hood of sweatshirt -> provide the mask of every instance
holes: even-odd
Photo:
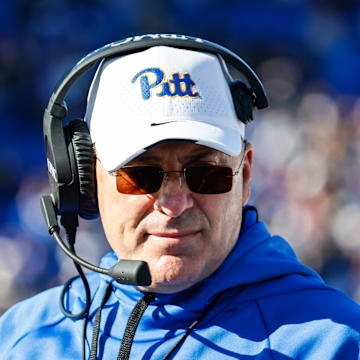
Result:
[[[271,236],[263,222],[258,220],[257,210],[251,206],[244,207],[243,221],[238,240],[231,252],[220,267],[210,276],[201,282],[190,288],[177,293],[168,295],[158,294],[156,299],[163,304],[182,302],[188,295],[190,298],[197,297],[196,302],[203,302],[200,307],[209,303],[216,294],[225,290],[235,287],[259,284],[271,279],[294,274],[310,277],[312,282],[322,282],[318,274],[308,267],[299,262],[293,250],[286,240],[279,236]],[[136,299],[144,295],[134,287],[124,285],[120,285],[113,281],[114,287],[119,288],[127,295]],[[101,266],[108,268],[112,267],[119,260],[114,252],[110,252],[101,260]],[[283,289],[272,288],[272,292],[282,291]],[[105,275],[101,276],[109,282],[109,278]]]
[[[127,322],[136,331],[131,352],[132,359],[161,359],[175,348],[181,359],[198,358],[219,358],[219,354],[228,355],[232,358],[258,358],[259,353],[274,358],[274,354],[283,358],[332,358],[338,355],[342,358],[354,358],[353,354],[358,354],[358,332],[352,332],[357,342],[349,341],[348,335],[358,327],[358,307],[341,294],[326,286],[316,273],[299,262],[289,244],[279,236],[270,236],[264,223],[258,220],[257,211],[252,207],[245,207],[242,226],[236,245],[220,267],[210,276],[198,284],[181,292],[166,295],[157,293],[144,312],[137,316],[138,324],[137,328],[132,325],[135,306],[145,295],[135,287],[117,283],[110,277],[96,273],[87,275],[91,291],[91,304],[85,338],[88,355],[91,344],[98,344],[99,358],[113,358],[120,350]],[[63,287],[56,287],[17,305],[8,312],[0,326],[4,335],[1,345],[12,352],[16,350],[22,356],[56,358],[80,358],[84,324],[82,320],[68,318],[59,311],[58,300]],[[84,309],[85,302],[83,283],[78,279],[72,282],[65,295],[65,308],[75,315]],[[101,266],[110,268],[118,261],[117,257],[111,252],[104,257]],[[191,328],[193,323],[196,327],[185,341],[179,341]],[[110,294],[102,307],[105,294]]]
[[[156,294],[155,300],[151,302],[140,323],[138,331],[149,329],[163,329],[174,330],[187,327],[191,319],[196,319],[213,300],[218,294],[225,293],[231,294],[235,290],[237,302],[247,302],[257,298],[268,296],[301,289],[320,288],[326,286],[318,275],[312,270],[299,262],[294,252],[288,243],[282,238],[278,236],[271,236],[263,222],[258,220],[257,210],[253,207],[248,206],[244,208],[243,222],[237,243],[222,265],[210,276],[201,282],[183,291],[172,294]],[[121,338],[124,330],[124,319],[128,318],[138,300],[145,294],[133,286],[119,284],[108,276],[101,275],[101,279],[92,284],[92,289],[96,287],[91,306],[90,317],[94,316],[109,283],[113,285],[113,292],[103,311],[103,317],[110,316],[115,318],[110,323],[117,323],[122,325],[108,327],[108,332],[114,337]],[[70,295],[69,307],[75,311],[83,306],[84,296],[77,292],[75,283]],[[118,260],[114,252],[110,252],[102,259],[101,266],[107,268],[112,267]],[[91,284],[93,278],[99,279],[98,275],[89,278]],[[119,317],[121,321],[115,321]],[[226,305],[226,301],[221,301]]]

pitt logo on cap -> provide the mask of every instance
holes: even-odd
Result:
[[[177,96],[185,97],[186,96],[196,98],[200,96],[198,92],[193,90],[193,87],[197,85],[195,83],[191,78],[190,73],[184,73],[182,76],[178,73],[173,73],[168,81],[166,81],[165,73],[158,68],[147,68],[142,70],[135,75],[132,80],[132,83],[135,83],[140,77],[140,83],[142,95],[143,99],[146,100],[150,99],[152,94],[151,90],[159,87],[159,91],[155,94],[160,97],[168,96],[172,97]],[[151,75],[152,81],[149,80],[149,74],[153,74]]]

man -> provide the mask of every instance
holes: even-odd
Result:
[[[249,205],[253,145],[245,141],[244,126],[238,119],[229,85],[227,69],[217,55],[167,46],[156,46],[128,55],[107,59],[99,66],[89,92],[86,119],[96,151],[97,192],[100,215],[106,236],[113,251],[102,259],[102,267],[110,268],[120,259],[147,261],[152,279],[150,286],[124,286],[107,275],[92,274],[88,276],[91,293],[91,302],[82,351],[83,320],[68,318],[59,310],[57,302],[61,289],[55,288],[15,306],[4,315],[0,324],[0,348],[3,359],[77,359],[81,357],[93,359],[319,359],[360,359],[360,308],[342,293],[325,285],[317,274],[299,262],[287,242],[279,236],[271,236],[259,218],[256,209]],[[85,296],[80,281],[75,280],[66,292],[65,305],[70,313],[76,313],[85,307]]]

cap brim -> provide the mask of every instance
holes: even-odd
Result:
[[[183,120],[170,120],[157,123],[153,123],[146,129],[141,130],[145,133],[129,138],[126,136],[127,130],[112,131],[104,141],[95,143],[97,154],[104,167],[107,171],[114,171],[120,168],[150,148],[157,144],[166,140],[178,140],[189,141],[215,149],[231,156],[235,156],[241,153],[243,135],[239,126],[239,131],[235,131],[231,128],[220,127],[203,121]]]

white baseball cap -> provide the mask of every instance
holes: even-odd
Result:
[[[99,66],[90,87],[85,120],[88,124],[92,140],[95,145],[98,158],[107,171],[115,171],[154,145],[165,140],[186,140],[210,147],[234,157],[241,153],[245,129],[245,125],[237,118],[230,89],[227,70],[216,55],[207,53],[164,46],[156,46],[143,51],[111,59],[104,59]]]

